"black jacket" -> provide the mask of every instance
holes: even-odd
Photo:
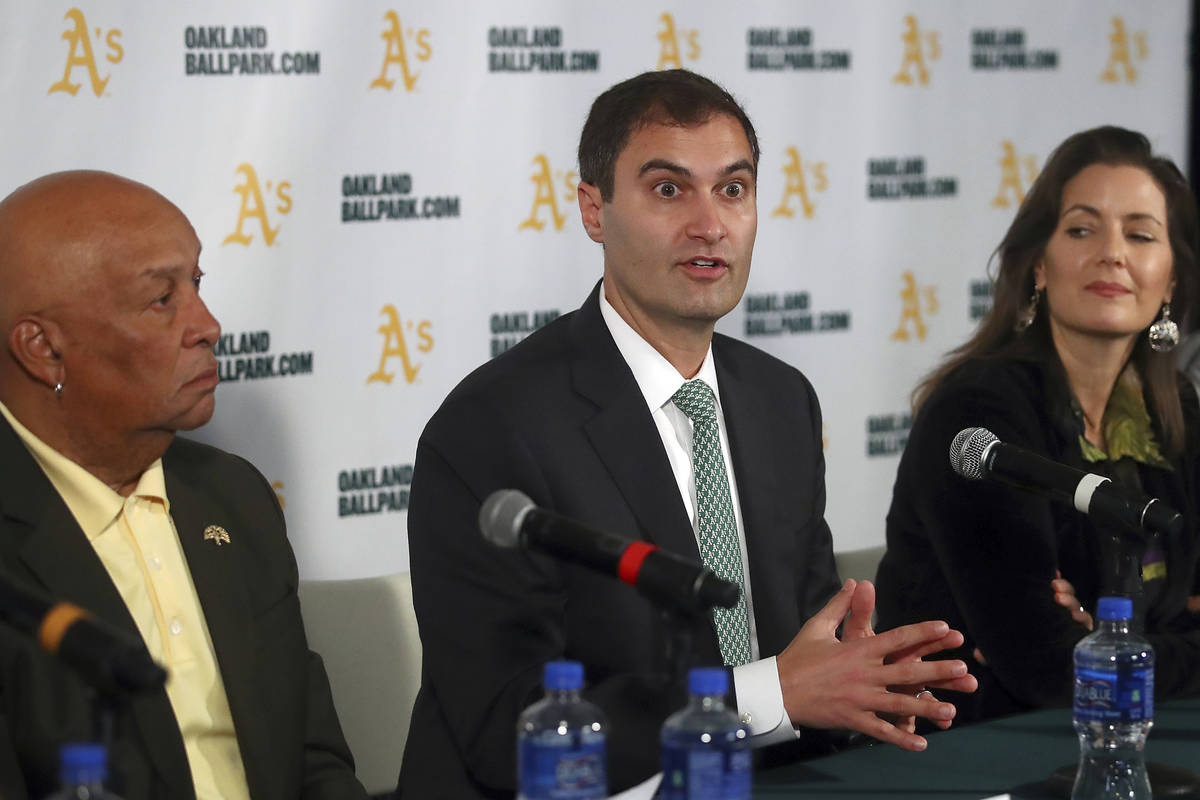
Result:
[[[283,517],[271,487],[247,461],[209,446],[177,438],[162,459],[172,516],[192,580],[201,603],[228,698],[251,798],[258,800],[365,798],[335,714],[321,659],[308,650],[300,614],[295,561],[285,535]],[[0,567],[4,574],[50,596],[77,604],[135,637],[141,636],[112,580],[63,501],[6,421],[0,419]],[[7,800],[44,797],[57,787],[57,747],[66,742],[92,739],[91,693],[74,673],[7,626],[0,625],[0,795]],[[118,716],[118,737],[110,757],[118,793],[129,800],[189,800],[195,796],[183,741],[165,689],[135,698]],[[231,541],[218,547],[202,538],[209,524],[222,525]]]
[[[953,473],[948,457],[951,440],[960,429],[982,425],[1007,442],[1085,471],[1098,472],[1105,467],[1083,463],[1078,440],[1081,429],[1071,409],[1069,392],[1060,365],[998,358],[972,360],[946,378],[918,414],[900,464],[887,521],[887,551],[878,572],[878,611],[881,630],[925,619],[945,619],[967,637],[963,648],[942,655],[966,660],[981,683],[974,696],[957,697],[957,724],[1071,701],[1073,645],[1088,632],[1055,603],[1050,584],[1057,568],[1075,587],[1080,601],[1094,612],[1097,597],[1127,588],[1113,565],[1116,550],[1132,552],[1138,565],[1144,546],[1131,534],[1100,527],[1074,509],[1029,492],[986,481],[970,481]],[[1184,533],[1166,542],[1167,583],[1144,614],[1146,631],[1157,652],[1156,692],[1163,697],[1200,691],[1200,619],[1185,610],[1187,597],[1194,589],[1200,545],[1197,523],[1199,435],[1195,392],[1182,380],[1188,443],[1183,456],[1174,460],[1172,470],[1136,465],[1144,494],[1162,499],[1185,515]],[[978,646],[988,665],[976,664],[971,653]]]
[[[512,796],[515,786],[515,724],[521,710],[539,697],[543,662],[564,657],[584,662],[588,697],[609,716],[610,791],[625,788],[659,770],[658,730],[665,716],[685,704],[684,690],[664,691],[651,680],[659,647],[655,612],[635,589],[604,576],[519,551],[497,549],[483,540],[476,520],[481,501],[498,488],[519,488],[540,505],[602,531],[645,539],[699,562],[695,535],[645,399],[603,322],[596,289],[579,311],[564,316],[468,376],[449,396],[427,426],[418,445],[409,512],[409,537],[414,599],[423,645],[423,683],[415,705],[400,783],[404,800]],[[797,370],[741,342],[717,335],[713,349],[744,522],[758,639],[763,656],[778,654],[813,613],[838,589],[829,530],[824,520],[825,489],[820,414],[812,387]],[[694,628],[692,663],[713,665],[722,663],[711,617]]]

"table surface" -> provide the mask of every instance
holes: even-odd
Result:
[[[755,775],[754,798],[827,798],[841,800],[932,798],[939,800],[977,800],[1010,792],[1013,798],[1051,798],[1040,783],[1060,767],[1078,762],[1078,741],[1073,730],[1070,709],[1054,709],[1015,716],[928,735],[929,746],[924,753],[908,752],[887,744],[854,749],[825,758],[774,768]],[[1146,749],[1147,760],[1200,771],[1200,697],[1160,703]]]

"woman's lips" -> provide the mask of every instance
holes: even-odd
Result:
[[[1104,297],[1115,297],[1130,294],[1131,290],[1121,284],[1099,281],[1088,284],[1085,288],[1086,290]]]

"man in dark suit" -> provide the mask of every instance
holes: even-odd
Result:
[[[870,635],[871,584],[838,586],[824,508],[825,496],[820,413],[813,389],[797,370],[743,343],[713,333],[715,322],[738,304],[746,284],[756,227],[757,139],[741,107],[717,85],[688,71],[644,74],[611,88],[595,101],[581,137],[579,202],[584,228],[604,249],[604,279],[579,310],[556,321],[463,380],[429,423],[418,446],[409,513],[410,557],[425,665],[399,784],[403,798],[511,796],[515,785],[515,721],[521,709],[538,698],[542,663],[562,656],[584,662],[590,698],[609,716],[609,789],[622,790],[656,771],[661,720],[686,701],[681,687],[657,684],[654,666],[662,635],[649,603],[630,586],[536,554],[499,550],[482,540],[475,521],[482,500],[498,488],[519,488],[538,504],[597,529],[642,538],[699,562],[708,536],[691,443],[702,441],[676,393],[687,379],[699,378],[714,393],[725,488],[734,518],[724,525],[746,600],[736,635],[718,634],[712,617],[695,621],[690,663],[731,665],[738,710],[759,742],[796,741],[796,727],[857,729],[912,750],[925,747],[912,730],[913,714],[947,724],[955,709],[918,690],[928,686],[971,689],[963,662],[924,663],[919,657],[962,641],[944,622],[910,626],[893,639]]]
[[[104,172],[71,172],[46,176],[23,186],[0,202],[0,318],[6,338],[0,364],[0,567],[5,579],[76,604],[143,642],[170,674],[166,687],[119,703],[110,760],[113,782],[125,798],[364,798],[338,723],[320,658],[307,649],[296,592],[297,572],[278,503],[267,481],[248,463],[228,453],[174,437],[210,419],[218,377],[212,349],[221,330],[198,294],[200,241],[181,211],[148,187]],[[57,746],[94,737],[91,692],[74,672],[0,624],[0,795],[7,800],[44,796],[57,785]]]

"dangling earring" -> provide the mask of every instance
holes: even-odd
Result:
[[[1180,337],[1177,323],[1170,319],[1170,308],[1169,303],[1163,303],[1161,317],[1148,328],[1148,337],[1151,348],[1158,352],[1168,352],[1174,349],[1178,343]]]
[[[1035,287],[1031,297],[1027,306],[1022,310],[1018,314],[1014,328],[1018,332],[1022,332],[1029,328],[1033,323],[1036,317],[1041,292]]]

